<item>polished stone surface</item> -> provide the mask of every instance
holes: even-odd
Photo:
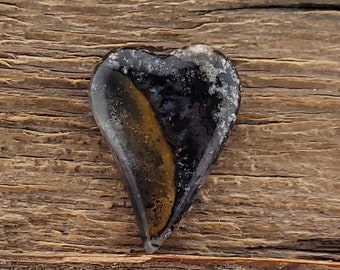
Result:
[[[92,77],[90,95],[92,110],[96,121],[107,141],[124,177],[130,195],[146,250],[149,254],[156,251],[180,220],[191,204],[199,187],[203,184],[211,166],[217,158],[235,120],[240,102],[240,82],[235,68],[221,53],[206,45],[196,45],[176,50],[169,55],[157,55],[145,50],[124,48],[109,53],[97,67]]]

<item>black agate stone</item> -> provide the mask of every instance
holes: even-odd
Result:
[[[123,175],[130,196],[146,251],[153,254],[168,236],[190,206],[198,190],[204,182],[212,163],[216,160],[236,118],[239,105],[241,88],[237,72],[229,60],[219,52],[206,45],[195,45],[174,51],[169,55],[157,55],[145,50],[121,49],[109,53],[97,67],[92,77],[90,95],[92,109],[96,122],[107,141]]]

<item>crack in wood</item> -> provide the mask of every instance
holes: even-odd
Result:
[[[296,4],[276,4],[264,5],[266,4],[260,5],[247,5],[236,7],[225,8],[205,9],[195,10],[191,10],[191,12],[198,13],[202,15],[204,15],[216,12],[224,11],[255,10],[260,10],[258,11],[265,10],[279,10],[277,11],[287,10],[312,11],[340,11],[340,4],[332,4],[310,3],[298,3]]]

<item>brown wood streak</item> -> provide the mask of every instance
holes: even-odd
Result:
[[[76,264],[91,268],[91,264],[116,265],[121,268],[180,269],[334,269],[339,267],[340,255],[340,110],[339,76],[340,66],[340,5],[338,0],[315,1],[297,0],[288,1],[270,0],[238,1],[234,0],[142,1],[135,0],[121,1],[30,1],[9,0],[0,2],[0,261],[2,268],[23,267],[41,264],[54,268]],[[88,85],[93,67],[108,50],[124,46],[147,46],[163,53],[193,43],[208,43],[225,53],[237,65],[243,86],[243,98],[237,123],[216,165],[188,215],[183,219],[178,228],[155,256],[146,256],[141,245],[130,204],[108,148],[94,122],[88,103]]]
[[[218,267],[228,266],[231,268],[222,268],[225,269],[249,269],[250,266],[252,270],[261,269],[311,269],[308,267],[317,267],[316,269],[340,269],[340,263],[315,260],[289,259],[263,258],[222,257],[202,256],[184,255],[152,255],[126,256],[90,254],[83,255],[70,253],[61,253],[57,254],[53,253],[27,253],[25,254],[11,254],[11,259],[16,258],[20,259],[20,264],[38,263],[47,264],[52,268],[56,265],[59,266],[61,261],[64,265],[83,264],[101,264],[103,269],[104,268],[113,264],[116,267],[129,267],[129,269],[135,265],[143,265],[147,268],[155,264],[164,263],[172,269],[178,269],[187,265],[192,265],[204,267],[204,269],[213,266],[215,270]],[[5,262],[7,257],[5,253]]]

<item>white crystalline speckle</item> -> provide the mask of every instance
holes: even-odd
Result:
[[[224,69],[227,70],[225,69],[230,69],[230,62],[225,59],[222,59],[222,63],[223,69]]]
[[[231,76],[234,81],[238,84],[240,83],[238,82],[240,82],[238,77],[234,69],[231,69]]]
[[[164,238],[168,238],[169,237],[171,233],[171,229],[168,228],[165,234],[164,233]]]
[[[123,66],[121,71],[122,71],[123,74],[127,74],[129,69],[128,68],[127,66]]]
[[[224,137],[226,133],[227,128],[226,125],[226,121],[222,119],[219,123],[218,126],[219,142],[220,146],[223,143]]]
[[[117,54],[115,53],[111,53],[108,58],[108,61],[110,65],[111,65],[113,69],[119,69],[120,65],[120,64],[117,60]]]
[[[198,45],[194,45],[187,48],[187,51],[190,52],[192,53],[190,54],[203,54],[208,55],[213,53],[213,49],[209,46],[202,44],[196,44]]]
[[[148,62],[146,66],[146,70],[152,72],[153,72],[153,71],[157,66],[157,64],[149,62]]]
[[[133,49],[130,53],[130,54],[134,59],[136,56],[136,51],[134,50]]]
[[[110,61],[116,61],[118,57],[117,54],[118,53],[110,53],[109,58],[108,56],[109,60]]]
[[[239,101],[238,96],[239,98],[238,89],[234,86],[232,86],[230,87],[232,98],[228,98],[231,99],[228,101],[232,102],[235,107],[237,107],[239,103]]]

